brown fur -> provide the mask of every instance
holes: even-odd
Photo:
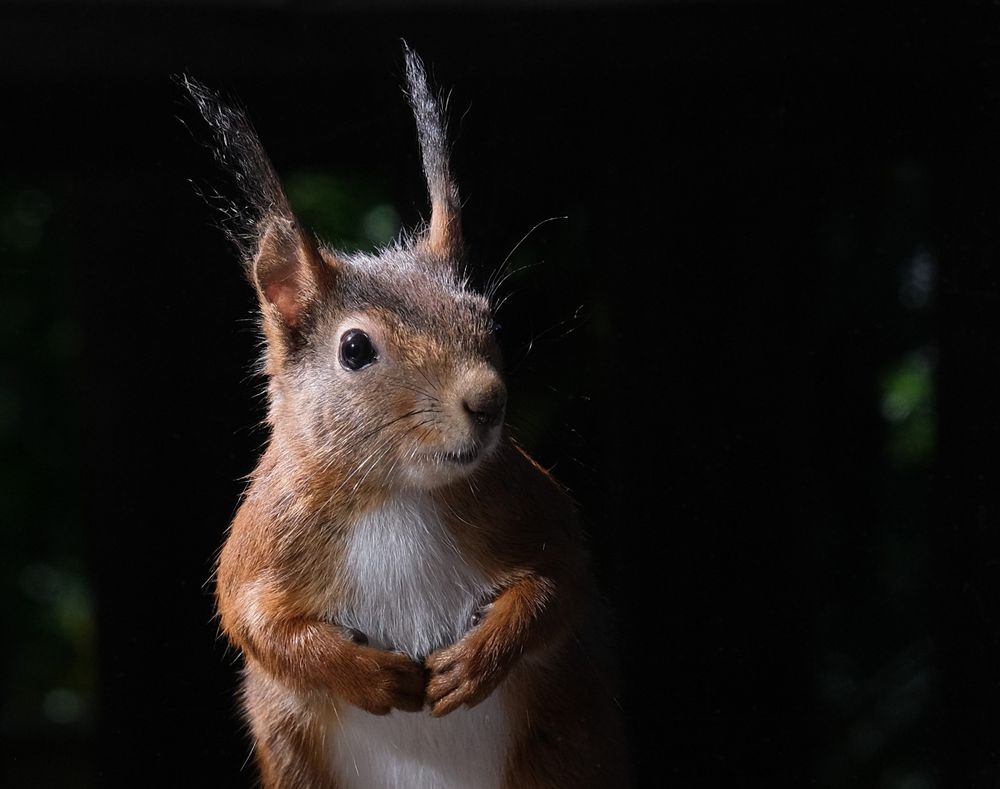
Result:
[[[222,629],[245,656],[245,701],[264,787],[336,787],[329,763],[328,722],[349,704],[376,715],[425,709],[437,718],[501,692],[513,729],[503,779],[504,787],[618,787],[629,780],[624,741],[602,634],[602,617],[588,573],[586,552],[572,501],[551,476],[501,433],[502,410],[506,397],[488,302],[467,288],[457,273],[460,239],[457,193],[447,168],[439,116],[416,56],[408,52],[408,74],[432,200],[432,218],[425,234],[374,256],[345,256],[319,245],[296,223],[271,169],[258,178],[269,201],[255,225],[257,240],[249,251],[248,271],[260,301],[269,381],[271,442],[259,463],[219,558],[216,592]],[[358,519],[403,490],[417,488],[429,495],[460,555],[486,579],[494,594],[464,635],[426,655],[406,655],[369,646],[362,635],[329,619],[346,595],[345,546]],[[339,343],[352,331],[366,332],[378,356],[361,370],[344,367]],[[252,156],[254,167],[270,167],[255,137],[225,110],[218,110]]]

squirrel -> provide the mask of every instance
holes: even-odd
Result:
[[[321,243],[299,223],[246,113],[186,76],[183,85],[212,133],[214,155],[233,177],[243,196],[228,214],[259,305],[268,393],[269,438],[228,532],[216,566],[216,600],[221,629],[243,656],[243,703],[264,788],[424,787],[438,789],[623,786],[630,780],[623,724],[605,654],[601,611],[574,502],[565,490],[504,431],[507,393],[490,301],[468,285],[458,191],[451,172],[444,114],[418,56],[404,44],[406,82],[430,198],[430,222],[375,253],[346,254]]]

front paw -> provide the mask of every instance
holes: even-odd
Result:
[[[426,699],[432,715],[438,717],[448,714],[464,704],[471,707],[485,700],[493,691],[506,674],[509,662],[505,655],[478,644],[468,637],[453,645],[437,651],[427,658],[426,665],[430,676],[427,684]]]
[[[395,709],[413,712],[423,710],[427,673],[424,667],[403,654],[383,651],[359,644],[353,657],[352,681],[339,689],[341,695],[349,702],[372,714],[384,715]]]

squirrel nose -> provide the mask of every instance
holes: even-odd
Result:
[[[491,387],[485,390],[468,394],[463,399],[463,406],[465,411],[474,422],[485,427],[490,427],[498,423],[504,409],[506,400],[506,393],[501,384],[500,385]]]

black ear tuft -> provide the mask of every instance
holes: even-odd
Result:
[[[249,269],[263,233],[277,218],[294,223],[294,217],[283,189],[271,163],[245,111],[237,105],[228,103],[216,92],[186,74],[174,77],[198,112],[208,132],[207,144],[218,164],[231,180],[234,194],[222,196],[215,189],[206,197],[221,209],[223,229],[239,247],[245,264]],[[206,139],[204,134],[193,131],[196,139]]]

